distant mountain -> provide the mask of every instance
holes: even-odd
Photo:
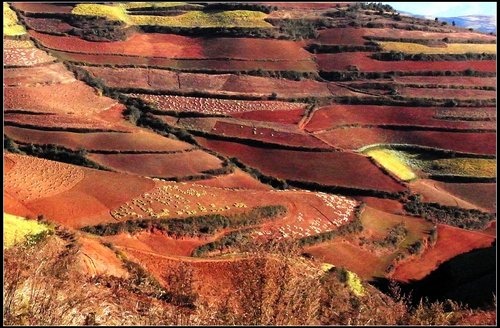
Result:
[[[476,15],[466,15],[468,16],[452,17],[438,17],[439,20],[448,22],[450,25],[454,20],[456,26],[468,28],[472,28],[477,31],[488,33],[492,32],[496,33],[496,16]]]
[[[450,24],[454,21],[457,27],[472,28],[476,31],[487,33],[492,32],[496,34],[496,16],[480,15],[465,15],[467,16],[451,17],[438,17],[439,21],[444,21]],[[401,11],[401,14],[415,17],[420,18],[430,19],[434,20],[436,18],[433,16],[419,15]]]

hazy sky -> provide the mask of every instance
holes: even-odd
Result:
[[[474,2],[469,2],[383,2],[390,5],[397,10],[409,12],[414,14],[434,16],[445,17],[452,17],[470,15],[485,15],[496,16],[496,2]]]

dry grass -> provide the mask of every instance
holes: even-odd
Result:
[[[4,325],[262,325],[266,324],[277,325],[442,325],[457,324],[466,312],[454,303],[421,303],[414,307],[409,305],[408,299],[395,290],[392,298],[379,292],[367,283],[363,290],[364,295],[359,295],[347,285],[347,281],[341,282],[337,270],[322,271],[319,263],[299,257],[300,249],[282,244],[248,245],[242,247],[253,255],[251,261],[243,261],[241,269],[234,273],[234,279],[240,282],[231,297],[216,304],[200,302],[193,288],[193,273],[187,262],[167,272],[169,283],[167,292],[176,297],[170,300],[160,300],[146,282],[149,274],[137,266],[126,266],[133,276],[129,279],[99,276],[93,280],[76,272],[74,264],[80,250],[76,236],[67,231],[65,239],[55,236],[47,238],[35,246],[12,247],[4,252]],[[351,284],[359,288],[360,281],[353,276]],[[193,302],[194,307],[186,307],[186,300]]]
[[[496,54],[496,44],[465,44],[451,43],[444,47],[431,47],[420,44],[415,43],[401,42],[378,42],[384,51],[393,51],[406,53],[411,54],[417,54],[421,53],[426,54],[454,54],[477,53],[481,53]]]

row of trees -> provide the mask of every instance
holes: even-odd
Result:
[[[264,206],[256,207],[246,212],[229,215],[212,214],[200,216],[195,216],[184,218],[152,219],[134,220],[83,227],[81,230],[90,233],[102,236],[119,234],[121,232],[134,233],[138,231],[156,229],[177,237],[186,236],[195,236],[210,235],[222,229],[248,226],[258,224],[270,219],[282,216],[287,212],[286,207],[279,205]]]

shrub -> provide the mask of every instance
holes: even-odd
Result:
[[[8,152],[17,153],[23,153],[19,148],[17,144],[16,144],[11,138],[4,134],[4,150],[7,150]]]
[[[213,214],[201,216],[195,216],[184,218],[129,220],[120,222],[84,227],[80,230],[90,233],[103,236],[108,235],[115,235],[121,232],[133,233],[142,230],[148,230],[153,228],[164,231],[173,236],[195,236],[211,234],[219,230],[229,227],[241,227],[253,225],[261,223],[268,219],[284,215],[287,211],[286,207],[279,205],[264,206],[256,207],[249,211],[228,216],[217,214]]]
[[[420,254],[424,249],[424,243],[420,240],[419,240],[415,242],[408,247],[408,252],[413,255],[416,254]]]
[[[86,158],[86,151],[82,149],[75,151],[53,144],[41,145],[28,144],[19,147],[21,151],[28,155],[34,156],[51,160],[82,166],[88,167],[96,169],[105,170],[109,171],[109,169],[90,160]]]
[[[436,203],[423,203],[418,200],[410,201],[405,203],[404,208],[407,212],[413,215],[420,216],[432,222],[437,222],[451,225],[470,230],[482,230],[487,227],[490,221],[495,220],[496,216],[492,214],[473,209],[464,209],[454,206],[447,206]]]

